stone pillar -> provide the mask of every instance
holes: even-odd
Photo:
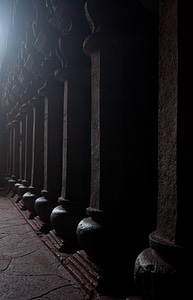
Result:
[[[34,96],[30,102],[31,107],[32,105],[33,113],[33,117],[32,140],[32,159],[31,178],[30,185],[27,192],[23,196],[23,200],[24,204],[28,211],[28,218],[34,218],[36,215],[35,207],[34,205],[37,198],[41,196],[41,190],[43,189],[44,179],[44,138],[43,140],[44,134],[44,101],[43,97]]]
[[[14,186],[17,181],[17,179],[15,175],[13,173],[13,128],[12,124],[8,124],[7,126],[8,130],[9,147],[8,154],[8,164],[9,174],[11,174],[9,178],[8,179],[8,187],[10,195],[12,196],[16,193],[15,192]]]
[[[9,120],[6,125],[7,137],[7,158],[6,165],[7,181],[8,179],[9,180],[12,174],[11,163],[12,160],[11,159],[12,155],[11,154],[12,136],[11,123]],[[8,181],[7,182],[8,185]],[[7,117],[8,119],[8,116]],[[9,190],[9,187],[8,188]]]
[[[14,200],[17,202],[22,199],[20,199],[18,193],[18,187],[22,184],[22,180],[24,179],[25,158],[25,128],[26,118],[26,114],[19,112],[15,117],[16,119],[19,123],[19,156],[18,160],[19,166],[19,174],[17,182],[15,184],[14,189],[15,187],[15,192],[17,195],[17,199]]]
[[[136,255],[141,248],[147,243],[144,237],[154,222],[155,199],[156,187],[152,184],[156,182],[156,150],[154,146],[156,142],[157,82],[157,70],[156,66],[157,52],[154,43],[157,22],[152,14],[149,14],[140,2],[112,1],[101,2],[93,1],[86,1],[86,11],[93,33],[84,40],[84,52],[91,57],[91,84],[92,94],[91,137],[91,190],[90,205],[87,209],[88,217],[80,221],[77,230],[77,235],[81,245],[90,260],[102,266],[104,272],[98,283],[98,291],[110,290],[114,293],[122,293],[122,296],[132,292],[134,288],[133,275],[133,268]]]
[[[7,122],[6,127],[6,145],[7,153],[6,157],[7,155],[6,162],[6,168],[7,180],[11,175],[11,157],[10,159],[11,155],[11,126],[9,122]]]
[[[37,95],[44,98],[44,184],[42,192],[42,197],[38,197],[35,201],[35,210],[38,216],[44,224],[42,225],[40,230],[50,230],[50,215],[52,210],[57,204],[58,198],[61,192],[62,170],[62,133],[63,111],[63,84],[57,81],[54,76],[54,71],[61,67],[61,62],[57,56],[55,49],[59,34],[59,30],[52,27],[49,21],[49,5],[47,6],[45,1],[39,1],[35,3],[35,18],[33,26],[33,30],[35,39],[34,46],[37,51],[43,54],[44,58],[41,64],[41,73],[44,83],[38,90]]]
[[[12,160],[12,175],[10,180],[8,181],[10,190],[12,191],[12,198],[15,194],[15,184],[17,183],[19,176],[19,138],[20,140],[19,131],[19,125],[20,125],[18,120],[14,119],[12,122],[11,126],[12,128],[11,138],[12,142],[11,141],[12,146],[11,157],[12,157],[11,162]]]
[[[15,174],[16,178],[19,178],[19,151],[20,135],[20,122],[18,120],[14,119],[13,124],[13,174]]]
[[[34,123],[33,148],[33,161],[32,168],[31,185],[38,188],[38,189],[42,190],[43,186],[43,177],[44,171],[43,173],[44,168],[41,166],[43,166],[44,156],[43,157],[44,149],[43,137],[44,133],[44,117],[43,119],[44,113],[44,99],[41,97],[34,97],[31,102],[31,105],[33,105],[34,115],[34,120],[33,125]]]
[[[31,181],[31,177],[32,159],[32,116],[33,118],[32,111],[32,106],[28,104],[27,100],[20,108],[21,113],[26,115],[25,118],[25,152],[24,171],[24,179],[22,180],[22,184],[18,186],[18,194],[20,199],[22,199],[23,195],[27,192]],[[26,209],[22,200],[21,205],[21,209]]]
[[[192,92],[191,84],[192,78],[188,76],[183,76],[191,73],[192,49],[190,42],[192,19],[191,15],[192,7],[192,1],[175,1],[160,1],[159,8],[160,21],[159,44],[159,88],[158,143],[158,193],[157,216],[157,225],[156,230],[151,232],[149,236],[149,247],[140,253],[136,259],[135,268],[135,278],[139,295],[145,300],[150,300],[173,299],[177,298],[182,299],[188,298],[190,286],[185,278],[187,271],[187,266],[186,255],[187,247],[190,243],[189,234],[191,227],[187,212],[189,197],[191,193],[192,169],[193,168],[192,157],[193,146],[190,140],[192,124],[192,117],[193,105],[190,99]]]
[[[44,69],[45,73],[49,74],[47,78],[45,85],[39,89],[39,96],[44,97],[44,186],[42,192],[42,197],[37,198],[35,202],[35,210],[37,214],[44,223],[50,224],[50,215],[52,210],[57,204],[58,197],[59,197],[61,192],[62,178],[62,135],[63,113],[63,84],[60,83],[53,77],[55,68],[57,69],[57,61],[56,56],[52,55],[44,61]],[[53,63],[56,58],[56,64]]]
[[[91,106],[90,81],[90,58],[84,54],[82,45],[85,37],[89,31],[84,14],[84,7],[82,3],[64,4],[69,1],[64,1],[63,5],[57,7],[57,11],[62,11],[61,15],[63,18],[62,20],[58,19],[58,23],[63,34],[59,40],[59,46],[58,53],[62,59],[63,67],[55,71],[56,79],[64,83],[64,88],[63,137],[62,175],[62,186],[61,195],[58,200],[58,206],[54,208],[51,214],[51,223],[55,231],[64,241],[60,251],[73,252],[80,248],[76,234],[76,229],[79,222],[85,215],[86,208],[89,204],[90,194],[90,110]],[[63,21],[68,19],[68,23]],[[61,24],[65,24],[62,29]]]
[[[44,104],[44,129],[45,127],[44,136],[44,186],[42,192],[42,197],[37,198],[35,202],[35,209],[37,214],[44,223],[50,224],[50,215],[53,208],[57,206],[57,201],[59,196],[61,192],[62,164],[62,129],[63,107],[63,91],[60,86],[59,88],[48,87],[41,90],[40,93],[41,96],[45,95]]]
[[[4,189],[7,188],[7,184],[6,179],[8,175],[7,170],[7,152],[5,152],[9,149],[7,146],[8,142],[7,144],[6,126],[6,115],[5,110],[4,112],[1,105],[0,110],[0,140],[2,141],[0,145],[0,154],[1,152],[0,161],[0,188]]]
[[[39,87],[40,88],[44,82],[41,64],[44,59],[44,55],[38,51],[34,44],[34,40],[35,42],[37,37],[35,29],[36,25],[35,14],[36,11],[35,8],[38,3],[45,6],[45,1],[33,1],[35,2],[30,1],[27,5],[28,5],[28,12],[30,16],[28,19],[26,15],[25,39],[21,48],[22,57],[23,61],[23,68],[22,70],[24,79],[26,83],[30,93],[30,97],[28,102],[32,109],[32,123],[33,125],[31,131],[32,140],[31,163],[30,184],[27,191],[23,196],[23,201],[26,208],[27,208],[28,218],[34,218],[36,215],[35,207],[34,205],[37,198],[41,196],[41,190],[43,189],[44,175],[44,98],[37,95]]]
[[[17,178],[15,174],[15,153],[15,124],[14,117],[15,113],[14,112],[14,108],[12,108],[8,115],[8,119],[9,123],[7,124],[7,128],[9,128],[9,156],[8,163],[10,170],[11,177],[8,181],[8,185],[9,191],[11,196],[14,196],[15,193],[14,186],[17,181]]]

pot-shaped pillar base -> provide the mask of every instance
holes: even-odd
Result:
[[[25,207],[28,211],[28,217],[29,219],[33,219],[36,215],[35,206],[35,201],[41,194],[41,190],[37,188],[30,186],[29,187],[27,192],[23,194],[22,200]]]
[[[184,248],[176,245],[170,241],[165,239],[160,236],[156,232],[150,233],[150,246],[152,247],[146,249],[139,254],[135,262],[134,275],[138,293],[142,298],[144,300],[161,300],[165,299],[168,300],[178,298],[183,300],[185,293],[186,289],[184,284],[185,268],[186,263],[184,260]]]
[[[104,224],[104,213],[101,211],[92,209],[88,208],[90,209],[87,209],[87,213],[89,216],[81,220],[78,225],[76,231],[78,240],[82,248],[91,260],[96,263],[103,264],[105,260],[106,248],[105,249],[106,239],[106,232]]]
[[[21,210],[26,210],[26,208],[23,202],[23,199],[22,199],[24,194],[28,191],[28,188],[30,184],[29,181],[25,180],[22,180],[22,185],[21,183],[18,187],[18,194],[19,198],[21,201],[19,202],[20,206],[19,204]]]
[[[52,211],[57,205],[58,204],[56,199],[58,199],[57,195],[55,195],[52,193],[46,190],[42,190],[41,192],[42,196],[37,198],[35,201],[34,206],[36,214],[40,219],[43,223],[42,228],[41,226],[40,231],[47,233],[52,229],[52,227],[50,221],[50,216]]]
[[[124,224],[125,221],[123,216],[123,223],[114,215],[108,215],[104,212],[90,207],[86,209],[88,217],[81,220],[77,227],[77,237],[82,248],[85,252],[88,258],[102,269],[101,274],[98,280],[97,291],[100,293],[107,293],[112,292],[119,297],[125,297],[129,294],[135,294],[135,286],[133,278],[134,254],[131,250],[129,253],[130,238]]]
[[[15,195],[15,191],[14,186],[17,181],[17,180],[16,176],[12,175],[10,179],[8,181],[8,187],[10,196],[13,197]]]
[[[15,201],[17,204],[21,199],[18,194],[18,189],[21,184],[22,186],[22,180],[20,177],[15,184],[14,186],[15,194],[16,195],[18,196],[16,198]]]
[[[82,204],[76,201],[71,201],[65,199],[61,197],[57,200],[59,205],[54,208],[51,213],[50,219],[53,229],[56,231],[57,235],[63,239],[63,244],[61,247],[60,251],[72,253],[81,248],[78,240],[77,238],[76,231],[77,226],[81,219],[85,217],[85,209],[82,208]]]

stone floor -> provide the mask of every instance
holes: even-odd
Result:
[[[0,198],[0,291],[0,300],[30,300],[34,299],[38,300],[83,300],[94,299],[107,300],[114,299],[118,300],[121,299],[97,294],[95,290],[95,281],[98,271],[95,265],[90,266],[86,263],[87,259],[82,253],[78,252],[73,255],[62,253],[58,250],[62,243],[52,231],[48,234],[41,234],[38,228],[41,225],[37,218],[30,220],[27,215],[27,212],[21,210],[15,200],[13,195],[5,195],[1,193]],[[79,266],[83,266],[84,271],[81,274]]]
[[[53,299],[63,299],[70,300],[88,299],[88,295],[82,290],[80,286],[69,273],[61,264],[60,262],[38,237],[34,231],[22,215],[17,209],[8,197],[0,197],[0,280],[0,300],[12,300]]]

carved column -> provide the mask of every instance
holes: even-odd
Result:
[[[20,112],[15,117],[16,119],[19,123],[19,156],[18,160],[19,164],[19,174],[17,182],[16,182],[14,187],[15,189],[15,193],[17,194],[17,198],[15,201],[17,202],[22,199],[20,199],[18,193],[18,188],[22,183],[23,178],[24,180],[25,156],[25,131],[26,115]]]
[[[17,116],[18,108],[18,102],[17,102],[14,108],[13,118],[12,123],[12,137],[13,141],[12,152],[13,165],[12,172],[17,179],[19,178],[19,156],[20,136],[20,123],[16,117]]]
[[[24,171],[24,180],[23,178],[22,183],[18,188],[18,194],[20,199],[22,199],[23,195],[27,192],[31,181],[31,177],[32,159],[32,124],[33,118],[32,111],[32,107],[28,102],[28,95],[25,96],[27,97],[26,101],[20,108],[21,113],[26,115],[25,120],[25,159],[24,166],[25,164]],[[26,209],[22,200],[21,205],[21,209]]]
[[[12,174],[12,128],[11,124],[10,113],[7,113],[7,122],[6,126],[7,134],[7,174],[9,174],[8,179],[9,180]],[[9,181],[7,182],[8,184],[8,189],[10,189],[9,186]]]
[[[44,101],[43,97],[34,96],[30,102],[33,110],[33,117],[32,140],[32,161],[31,178],[30,185],[27,192],[23,196],[23,200],[24,204],[28,211],[28,218],[34,218],[36,215],[35,207],[34,205],[37,198],[41,196],[41,192],[43,188],[44,178],[44,143],[43,139],[44,133]]]
[[[41,190],[43,189],[44,173],[44,107],[44,98],[37,95],[39,87],[40,88],[44,82],[42,76],[42,71],[41,64],[45,56],[37,50],[34,45],[35,35],[34,37],[33,25],[35,14],[34,16],[35,11],[34,8],[35,0],[34,3],[31,3],[29,7],[29,11],[32,11],[29,18],[27,20],[26,33],[24,46],[22,51],[24,60],[22,71],[24,76],[28,78],[28,86],[30,90],[30,96],[29,103],[32,107],[32,135],[32,164],[31,171],[30,184],[27,192],[23,196],[23,200],[24,204],[28,211],[28,218],[34,218],[36,215],[35,207],[34,205],[37,198],[41,196]]]
[[[7,153],[6,157],[7,155],[6,162],[6,167],[7,181],[9,177],[10,179],[11,173],[11,157],[10,159],[11,155],[11,126],[9,122],[7,122],[6,127],[6,145]]]
[[[8,175],[7,168],[7,152],[5,152],[9,149],[7,146],[8,144],[6,130],[6,113],[4,109],[3,109],[1,104],[0,111],[0,140],[2,141],[0,145],[0,154],[1,152],[0,161],[0,167],[1,165],[0,172],[0,187],[4,189],[7,188],[7,184],[6,179]]]
[[[32,172],[32,176],[31,185],[35,187],[40,190],[43,188],[43,169],[44,171],[43,165],[44,155],[43,157],[44,150],[43,152],[44,147],[43,138],[42,138],[44,134],[44,117],[43,119],[44,111],[44,99],[41,97],[34,97],[30,103],[33,105],[34,115],[34,123],[33,121],[34,126],[33,147],[33,159]]]
[[[60,29],[63,33],[59,41],[59,47],[58,52],[63,64],[63,68],[58,69],[55,74],[57,80],[64,82],[64,91],[63,100],[64,104],[63,121],[63,145],[62,168],[62,186],[61,195],[58,200],[58,206],[54,208],[51,214],[51,223],[55,231],[64,241],[60,250],[69,252],[73,252],[80,248],[76,234],[76,228],[79,222],[85,215],[85,210],[89,203],[90,193],[90,108],[91,104],[90,93],[90,60],[83,52],[82,42],[89,31],[84,15],[84,7],[82,3],[68,3],[68,1],[62,1],[55,12],[56,16],[61,11],[61,19],[57,19],[57,23]],[[53,15],[49,22],[55,19]]]
[[[62,91],[61,86],[51,87],[45,87],[40,90],[40,95],[45,97],[44,100],[44,129],[45,127],[44,136],[44,186],[42,192],[42,197],[37,198],[35,202],[35,209],[37,214],[43,222],[50,224],[50,215],[52,210],[57,204],[57,200],[61,192],[61,181],[62,159],[62,120],[63,114]]]
[[[15,188],[18,192],[18,197],[16,202],[19,202],[27,191],[31,181],[32,159],[32,141],[33,137],[32,133],[33,123],[33,112],[32,107],[29,103],[32,97],[31,84],[32,79],[33,81],[33,76],[25,66],[27,58],[26,57],[25,52],[28,46],[24,47],[24,40],[20,43],[20,47],[18,51],[18,55],[17,72],[14,76],[18,78],[15,81],[14,92],[18,95],[19,99],[19,112],[16,118],[20,120],[20,132],[21,136],[20,151],[20,179],[18,183],[16,184]],[[21,209],[26,209],[22,199],[21,203]],[[29,16],[25,15],[27,21]],[[26,22],[25,25],[27,27]],[[20,182],[22,183],[19,185]]]
[[[98,283],[98,290],[124,294],[132,293],[134,288],[133,275],[133,268],[136,254],[146,243],[144,237],[155,220],[153,212],[155,207],[156,179],[156,160],[151,159],[156,157],[156,151],[154,147],[156,139],[156,119],[157,105],[156,101],[157,91],[157,69],[154,64],[157,58],[157,53],[153,43],[156,28],[154,16],[148,14],[146,10],[140,2],[112,1],[101,2],[95,1],[86,1],[86,11],[93,33],[84,40],[84,52],[91,57],[91,77],[92,99],[91,132],[91,190],[90,205],[87,209],[88,217],[80,221],[77,230],[77,236],[82,247],[88,256],[90,260],[102,266],[104,272]]]
[[[12,122],[7,124],[8,134],[8,138],[9,140],[8,145],[9,143],[8,154],[8,162],[7,160],[8,166],[9,174],[11,174],[9,179],[8,180],[8,187],[10,195],[13,196],[14,194],[14,185],[17,181],[17,179],[15,175],[13,173],[13,126]]]
[[[183,76],[192,73],[192,46],[190,46],[190,42],[192,19],[191,15],[192,5],[191,1],[160,1],[159,10],[160,8],[159,59],[159,100],[158,133],[158,190],[157,225],[156,230],[150,233],[149,238],[149,247],[140,253],[136,259],[135,268],[135,278],[139,294],[145,300],[151,300],[172,299],[176,298],[183,299],[188,298],[190,287],[185,278],[188,269],[187,252],[188,246],[190,247],[189,236],[191,225],[187,214],[189,198],[191,193],[192,169],[193,169],[192,154],[193,148],[190,139],[192,132],[192,117],[193,105],[191,100],[190,102],[192,76]]]
[[[9,162],[10,166],[11,177],[8,181],[8,186],[11,194],[9,195],[14,196],[15,192],[14,186],[17,181],[17,177],[15,173],[16,151],[15,153],[16,145],[16,141],[15,137],[16,129],[16,123],[14,119],[15,115],[15,111],[14,107],[12,107],[10,113],[9,111],[8,120],[9,120],[8,127],[10,130],[9,141],[10,139],[9,146]]]
[[[19,176],[19,152],[20,134],[20,124],[18,120],[14,119],[12,123],[13,131],[13,173],[17,180],[18,180]],[[15,189],[13,185],[13,192],[15,192]]]
[[[63,84],[55,79],[54,74],[55,70],[61,67],[61,62],[57,56],[55,50],[56,43],[60,35],[59,30],[54,28],[49,24],[47,16],[48,12],[46,2],[40,1],[36,3],[36,19],[34,23],[34,31],[36,38],[34,45],[39,52],[43,53],[45,58],[42,63],[42,71],[45,81],[44,85],[38,89],[38,95],[44,98],[44,184],[42,192],[42,197],[37,198],[35,202],[35,210],[38,216],[45,224],[42,225],[42,230],[50,230],[50,214],[54,207],[57,206],[57,201],[61,192],[62,178],[62,135],[63,113]]]
[[[61,185],[62,155],[62,130],[63,108],[63,85],[57,82],[53,77],[52,81],[49,77],[49,83],[48,80],[43,87],[39,89],[39,95],[44,97],[44,186],[42,192],[42,197],[37,198],[35,202],[35,209],[37,214],[43,222],[50,224],[50,215],[52,210],[57,204],[57,200],[61,192]],[[53,67],[57,69],[57,63],[56,66],[52,62],[53,56],[48,58],[44,63],[44,68],[46,68],[47,72],[53,74],[54,70],[52,68]],[[49,63],[52,64],[51,70],[47,71],[50,67]]]

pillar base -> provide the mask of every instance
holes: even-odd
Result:
[[[25,207],[28,211],[28,217],[29,219],[33,219],[36,215],[35,206],[34,208],[35,201],[39,196],[40,198],[41,193],[41,189],[36,188],[29,185],[28,190],[25,194],[24,192],[22,199]]]
[[[8,188],[10,193],[12,197],[15,195],[15,191],[14,186],[17,181],[17,180],[16,176],[12,175],[10,179],[8,181]]]
[[[135,287],[133,278],[134,256],[132,252],[132,243],[130,248],[129,243],[128,233],[125,232],[125,228],[117,222],[117,219],[113,216],[108,216],[102,211],[92,208],[87,208],[88,217],[80,221],[77,227],[77,236],[79,241],[89,260],[101,267],[103,271],[98,279],[97,288],[97,292],[107,294],[112,292],[118,296],[122,296],[135,294]]]
[[[22,199],[24,194],[28,191],[28,188],[30,184],[29,181],[25,180],[22,180],[22,185],[21,183],[18,187],[18,192],[19,200],[21,200],[20,203],[20,209],[22,210],[26,210],[26,208],[24,204],[23,199]]]
[[[106,245],[106,230],[104,224],[104,212],[103,212],[99,210],[88,208],[87,213],[89,216],[85,218],[80,221],[77,227],[77,237],[79,241],[80,244],[88,256],[92,261],[96,263],[103,264],[105,260],[106,252],[105,243]]]
[[[137,288],[139,294],[143,300],[164,300],[162,299],[170,300],[176,297],[180,299],[184,299],[186,289],[184,284],[185,268],[186,262],[184,261],[185,257],[185,253],[184,248],[177,245],[168,240],[160,235],[156,232],[150,233],[149,242],[151,247],[146,249],[139,254],[136,260],[135,265],[134,275]]]
[[[57,195],[53,193],[46,190],[42,190],[41,192],[42,196],[36,199],[34,205],[35,211],[37,215],[44,223],[50,224],[50,216],[52,211],[57,205],[57,200],[55,199],[58,199]]]
[[[50,221],[52,225],[52,226],[56,232],[64,241],[63,245],[60,250],[61,251],[68,252],[72,253],[80,249],[80,245],[78,239],[77,240],[76,230],[77,226],[81,219],[85,217],[86,215],[85,210],[86,209],[82,207],[82,203],[77,201],[72,201],[62,198],[64,197],[59,197],[58,199],[58,203],[59,205],[54,208],[51,213],[50,217]]]
[[[18,189],[21,184],[22,186],[22,180],[20,177],[15,184],[14,186],[15,194],[19,195],[18,194]],[[19,196],[18,197],[19,199]],[[20,198],[20,200],[21,200],[21,199]]]

